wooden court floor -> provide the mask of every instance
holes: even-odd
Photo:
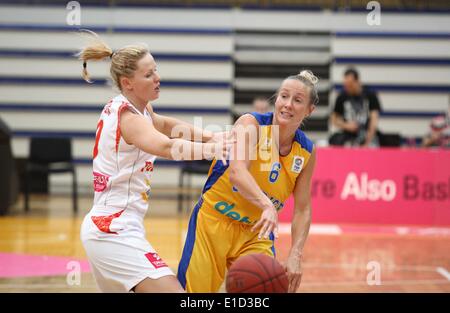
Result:
[[[392,232],[393,227],[374,227],[370,225],[313,225],[304,253],[304,272],[300,292],[450,292],[450,229],[422,228],[416,231],[408,231],[408,227],[398,227]],[[80,212],[77,217],[72,214],[70,198],[61,197],[33,196],[30,214],[24,214],[22,210],[22,201],[18,202],[8,215],[0,218],[0,292],[97,292],[96,286],[87,266],[86,257],[79,239],[79,229],[83,217],[91,205],[91,197],[80,198]],[[180,258],[188,223],[188,214],[176,214],[176,201],[164,199],[153,201],[145,222],[148,239],[175,272]],[[286,260],[290,244],[289,225],[282,225],[280,238],[276,242],[277,258],[282,261]],[[74,271],[81,270],[77,277],[73,275]],[[336,227],[346,231],[335,232]]]

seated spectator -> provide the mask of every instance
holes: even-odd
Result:
[[[270,111],[270,104],[268,100],[266,98],[262,97],[255,97],[252,104],[252,111],[259,113],[266,113]]]
[[[359,73],[354,69],[350,68],[344,72],[343,90],[336,99],[334,109],[331,118],[331,124],[340,130],[331,136],[329,140],[330,145],[336,145],[341,146],[345,145],[366,147],[371,146],[379,146],[377,130],[379,115],[381,108],[377,95],[363,86],[359,79]]]
[[[260,96],[254,98],[252,102],[252,106],[249,112],[266,113],[272,110],[269,100],[267,98]],[[232,112],[233,124],[241,115],[241,113],[234,111]]]
[[[446,116],[444,115],[438,116],[432,119],[430,126],[430,132],[423,138],[422,145],[424,147],[445,147],[450,148],[450,104],[449,109]]]

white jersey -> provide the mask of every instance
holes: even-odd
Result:
[[[95,145],[93,149],[93,187],[95,192],[93,208],[90,213],[94,215],[104,216],[114,214],[108,222],[93,220],[101,232],[109,233],[118,231],[111,228],[113,219],[117,219],[130,218],[142,220],[148,209],[148,200],[150,193],[150,178],[156,157],[126,143],[122,136],[119,123],[121,114],[125,109],[144,116],[151,121],[150,113],[145,109],[144,115],[139,111],[121,94],[114,98],[104,107],[97,125]],[[128,230],[120,227],[124,231]]]
[[[150,175],[153,170],[153,164],[156,157],[143,151],[132,145],[127,144],[121,135],[119,120],[122,111],[127,109],[136,113],[142,115],[122,94],[114,98],[105,106],[98,123],[96,137],[96,142],[93,153],[93,164],[94,186],[95,195],[94,200],[94,207],[112,207],[124,209],[130,208],[137,211],[142,214],[146,212],[148,203],[147,202],[150,189]],[[143,115],[151,121],[150,113],[146,109]]]
[[[129,291],[141,281],[147,277],[156,279],[173,273],[146,239],[143,220],[148,208],[148,200],[150,192],[150,176],[153,170],[153,165],[156,157],[126,143],[121,134],[119,121],[121,113],[125,110],[130,110],[145,117],[151,122],[151,115],[146,109],[143,115],[122,95],[118,95],[105,106],[98,122],[95,144],[93,151],[93,185],[95,193],[93,206],[90,212],[86,215],[81,228],[81,238],[97,283],[100,289],[107,292],[120,291]]]

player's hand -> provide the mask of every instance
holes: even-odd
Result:
[[[226,138],[224,134],[223,137],[220,137],[217,142],[212,142],[205,144],[208,145],[212,145],[213,147],[213,153],[212,157],[214,157],[218,160],[221,160],[224,165],[226,165],[227,161],[229,158],[230,151],[234,144],[235,144],[236,140],[233,134],[229,133]]]
[[[289,283],[289,287],[288,292],[290,293],[296,293],[300,285],[302,277],[302,256],[300,255],[290,255],[286,263],[286,269]]]
[[[263,210],[260,220],[251,228],[252,232],[260,228],[260,229],[258,237],[259,239],[263,238],[265,239],[269,238],[270,233],[274,233],[275,237],[278,238],[278,214],[275,208],[272,205],[266,209]]]

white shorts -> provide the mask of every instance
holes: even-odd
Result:
[[[84,220],[81,229],[81,239],[89,260],[97,285],[102,292],[130,292],[135,286],[146,278],[157,279],[164,276],[175,275],[172,271],[158,255],[154,249],[145,238],[145,234],[138,235],[136,232],[119,232],[116,234],[109,234],[101,233],[93,222],[88,214]]]

